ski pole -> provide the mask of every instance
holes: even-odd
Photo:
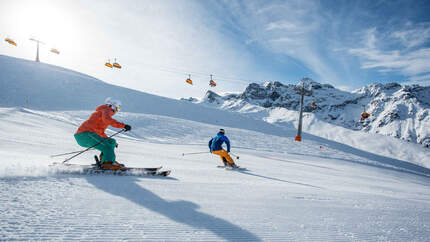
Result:
[[[83,153],[89,150],[102,143],[110,138],[111,138],[116,135],[126,130],[124,129],[121,130],[117,132],[105,139],[104,139],[101,141],[90,147],[89,147],[86,149],[69,158],[68,158],[61,163],[64,163]]]
[[[236,156],[236,159],[239,159],[239,156],[236,155],[231,152],[228,153],[234,156]]]
[[[73,152],[65,153],[53,155],[50,156],[51,158],[61,156],[72,154],[78,153],[82,151],[75,151]]]
[[[208,153],[207,151],[205,152],[201,152],[187,153],[182,153],[182,156],[187,155],[201,154]]]

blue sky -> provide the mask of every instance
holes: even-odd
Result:
[[[347,90],[352,90],[371,83],[401,82],[430,84],[430,1],[424,1],[254,1],[196,1],[186,0],[144,1],[75,1],[18,0],[0,2],[0,34],[2,38],[9,37],[19,42],[16,48],[3,41],[0,45],[0,54],[34,60],[36,46],[27,39],[35,36],[46,43],[41,50],[41,61],[83,72],[101,79],[106,82],[168,97],[201,97],[208,89],[209,74],[213,74],[218,86],[212,89],[217,92],[242,91],[249,82],[278,81],[285,83],[296,83],[304,76]],[[123,70],[111,70],[104,67],[104,61],[115,58],[124,66]],[[54,46],[62,53],[56,56],[48,51]],[[190,73],[194,86],[189,86],[184,81]]]
[[[275,65],[280,77],[290,80],[298,79],[303,75],[309,76],[316,80],[329,83],[349,89],[353,89],[374,82],[395,82],[430,80],[430,14],[430,2],[426,1],[289,1],[233,2],[229,1],[220,7],[220,16],[226,13],[230,19],[228,26],[235,29],[238,39],[249,44],[249,49],[255,49],[255,56],[264,55],[263,61],[258,65],[265,66]]]

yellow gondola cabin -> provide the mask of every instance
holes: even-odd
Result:
[[[109,62],[111,61],[109,61],[105,63],[105,66],[111,68],[113,67],[111,63]]]
[[[118,63],[116,62],[116,58],[114,64],[113,62],[113,67],[120,69],[123,67]]]
[[[52,53],[59,54],[61,53],[57,50],[58,49],[53,48],[50,50]]]
[[[12,45],[17,46],[16,42],[9,38],[6,38],[5,41]]]
[[[186,82],[191,85],[193,85],[193,83],[190,77],[190,74],[187,80],[186,78]]]

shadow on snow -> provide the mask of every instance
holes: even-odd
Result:
[[[169,201],[164,199],[153,192],[137,184],[139,180],[137,177],[120,177],[122,186],[119,190],[118,187],[112,187],[112,183],[106,179],[109,177],[104,177],[100,180],[100,176],[87,176],[86,178],[89,183],[94,185],[97,188],[111,194],[122,197],[130,201],[147,209],[162,215],[176,222],[190,226],[194,228],[203,229],[210,231],[226,241],[237,241],[238,239],[248,241],[262,241],[257,236],[246,230],[223,219],[198,211],[199,205],[192,202],[183,200]]]
[[[246,170],[242,171],[237,171],[237,172],[248,175],[258,177],[267,179],[282,182],[287,183],[304,186],[321,189],[323,189],[324,188],[308,184],[296,182],[289,181],[277,178],[270,177],[262,175],[260,175],[250,172]]]

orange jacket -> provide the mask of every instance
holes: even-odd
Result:
[[[102,137],[108,137],[105,133],[106,128],[110,125],[117,128],[124,128],[125,124],[117,121],[111,117],[114,115],[114,110],[113,112],[112,108],[107,105],[102,105],[98,107],[97,107],[96,111],[92,114],[88,120],[81,124],[76,133],[76,134],[86,132],[93,132],[101,136]]]

